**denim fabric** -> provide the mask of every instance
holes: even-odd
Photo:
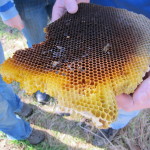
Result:
[[[2,64],[5,58],[4,59],[4,55],[1,43],[0,44],[0,64]]]
[[[26,139],[31,134],[32,130],[29,124],[17,116],[16,116],[14,112],[20,112],[23,105],[23,104],[18,97],[13,91],[11,85],[7,84],[3,81],[1,75],[0,78],[0,131],[4,132],[6,134],[12,139],[20,140],[22,139]],[[4,60],[4,56],[1,44],[0,42],[0,62],[1,64]]]
[[[1,17],[3,21],[5,21],[14,17],[17,15],[18,15],[18,13],[14,5],[11,1],[7,0],[0,0],[0,17]]]
[[[25,26],[24,30],[23,28],[23,33],[27,40],[28,46],[30,47],[34,44],[41,42],[45,40],[45,35],[43,32],[43,28],[46,27],[48,21],[48,17],[52,16],[51,15],[52,7],[55,1],[53,0],[14,0],[17,10],[18,10],[21,17],[24,22]],[[120,109],[118,118],[111,126],[112,128],[117,129],[121,128],[127,125],[130,120],[136,116],[137,116],[139,111],[130,112],[130,113],[121,110]],[[106,5],[104,0],[91,0],[92,3],[102,4]],[[112,1],[105,0],[108,2],[109,2],[108,6],[110,6],[114,4]]]
[[[130,11],[132,11],[136,13],[145,15],[146,17],[150,18],[150,0],[90,0],[91,3],[97,4],[105,6],[110,6],[118,8],[122,8],[126,9]]]
[[[14,0],[16,7],[25,25],[25,27],[22,31],[27,40],[27,43],[29,47],[32,47],[33,44],[36,44],[41,42],[45,40],[45,34],[43,31],[43,29],[47,26],[48,20],[48,18],[51,18],[52,8],[55,1],[53,0]]]
[[[117,120],[110,125],[110,127],[113,127],[111,128],[118,130],[116,129],[120,129],[126,126],[129,122],[131,120],[138,115],[140,111],[137,111],[127,112],[123,110],[119,110],[118,116]]]

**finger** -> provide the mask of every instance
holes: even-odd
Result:
[[[22,30],[24,28],[24,24],[22,20],[20,20],[22,19],[18,20],[18,23],[14,22],[16,23],[12,23],[9,25],[13,28],[17,28],[18,30]]]
[[[53,22],[60,18],[60,16],[61,18],[64,13],[65,8],[64,1],[65,0],[56,0],[56,1],[53,7],[52,12],[52,22]]]
[[[120,109],[122,109],[126,111],[131,111],[131,110],[134,106],[133,107],[133,103],[134,105],[132,97],[130,95],[124,94],[120,94],[122,95],[116,96],[116,98],[119,110]]]
[[[142,105],[140,106],[144,105],[142,106],[146,105],[146,102],[148,106],[150,102],[149,100],[150,98],[150,77],[148,78],[141,83],[139,87],[138,87],[134,93],[133,98],[135,104],[138,105]]]
[[[17,29],[21,31],[24,27],[24,24],[22,22],[20,25],[16,27]]]
[[[19,15],[16,21],[17,21],[16,25],[17,23],[17,28],[18,30],[22,30],[24,28],[24,24],[20,16]]]
[[[55,4],[57,5],[54,5],[52,12],[52,22],[56,21],[57,20],[61,17],[62,17],[62,15],[66,12],[65,8],[61,7],[58,6],[60,5]]]
[[[68,12],[72,14],[76,13],[78,9],[78,5],[76,0],[65,0],[65,6]]]

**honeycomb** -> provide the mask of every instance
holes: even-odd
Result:
[[[106,128],[117,119],[118,111],[115,96],[124,93],[128,94],[133,93],[136,88],[142,81],[145,74],[149,69],[150,61],[150,20],[142,15],[135,14],[126,10],[109,7],[100,6],[92,4],[79,4],[79,11],[75,14],[66,13],[63,17],[49,25],[45,28],[46,36],[46,40],[39,44],[33,45],[33,47],[22,50],[19,50],[15,52],[12,58],[10,58],[3,63],[0,68],[0,72],[4,80],[8,83],[15,81],[20,82],[21,88],[25,89],[27,93],[32,94],[39,90],[48,94],[54,97],[58,100],[59,105],[65,108],[69,108],[92,120],[95,125],[100,128]]]

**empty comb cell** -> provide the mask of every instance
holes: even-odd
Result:
[[[16,51],[13,56],[4,62],[0,67],[0,72],[4,80],[8,83],[15,81],[20,82],[21,88],[25,89],[27,93],[32,94],[38,90],[45,92],[58,100],[58,104],[65,108],[69,108],[92,120],[97,127],[103,128],[107,128],[110,124],[116,120],[118,113],[118,108],[116,103],[115,96],[124,93],[129,94],[134,92],[134,91],[141,82],[143,77],[149,69],[150,61],[150,20],[144,16],[133,13],[126,10],[89,4],[80,4],[78,12],[75,14],[66,13],[63,17],[47,26],[45,30],[46,34],[46,41],[35,45],[31,48]]]

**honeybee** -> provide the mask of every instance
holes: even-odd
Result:
[[[111,44],[107,43],[106,47],[105,45],[102,51],[106,53],[110,54],[109,49],[110,51]]]
[[[71,64],[68,64],[67,67],[72,71],[74,71],[74,68],[72,68]]]
[[[52,64],[53,69],[55,67],[59,64],[61,63],[58,61],[53,61]]]

